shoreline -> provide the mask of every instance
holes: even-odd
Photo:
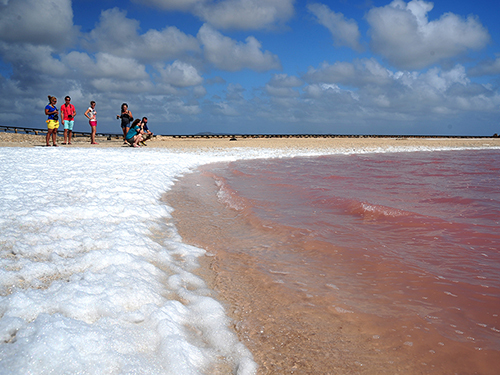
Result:
[[[287,247],[287,237],[280,234],[274,237],[259,230],[238,211],[228,208],[218,200],[218,189],[214,177],[218,169],[227,168],[227,163],[216,163],[201,166],[193,172],[180,178],[164,196],[163,200],[174,209],[172,213],[173,222],[184,243],[207,250],[207,255],[199,258],[200,267],[195,273],[204,279],[217,300],[224,304],[227,315],[232,319],[232,328],[251,353],[259,367],[257,375],[301,373],[342,374],[348,373],[363,374],[397,373],[418,374],[429,372],[446,373],[450,368],[465,369],[465,373],[477,372],[492,375],[491,369],[496,367],[494,358],[498,352],[491,350],[482,350],[480,355],[484,356],[480,366],[470,359],[470,347],[431,331],[416,330],[415,318],[419,324],[425,325],[418,317],[403,316],[399,322],[401,327],[411,327],[395,331],[387,319],[372,314],[352,311],[333,295],[333,305],[328,297],[292,292],[285,284],[276,283],[268,273],[280,273],[280,262],[265,262],[259,254],[272,249],[278,253],[282,251],[281,246]],[[419,344],[410,350],[405,344],[409,332]],[[446,350],[436,354],[431,343],[441,341]],[[380,338],[380,331],[387,333]]]
[[[372,349],[374,328],[366,325],[363,332],[359,332],[359,327],[351,315],[330,311],[321,311],[325,318],[335,316],[335,322],[329,322],[330,329],[311,329],[318,316],[313,314],[307,305],[308,301],[295,301],[286,295],[281,297],[285,290],[268,279],[262,279],[262,274],[253,272],[247,266],[256,260],[238,253],[232,254],[215,246],[220,238],[210,225],[209,219],[201,222],[205,227],[200,227],[200,221],[188,220],[199,214],[199,204],[207,197],[193,195],[189,197],[182,187],[186,183],[197,186],[183,176],[166,195],[169,203],[174,209],[173,215],[177,229],[184,242],[208,250],[210,254],[199,259],[201,265],[200,274],[217,296],[225,305],[227,313],[233,322],[233,329],[242,341],[252,352],[260,368],[259,374],[300,373],[380,373],[387,369],[387,363],[381,361],[380,355]],[[500,149],[500,139],[494,138],[466,139],[444,138],[414,139],[358,138],[246,139],[239,139],[235,142],[227,139],[170,139],[153,139],[145,149],[164,149],[176,152],[222,152],[237,148],[258,149],[271,149],[325,152],[331,151],[362,152],[414,150],[465,149]],[[45,143],[45,136],[14,134],[10,139],[0,136],[0,147],[40,147]],[[61,147],[86,147],[109,148],[124,147],[121,140],[101,141],[99,145],[90,145],[89,140],[78,137],[74,145]],[[283,305],[294,307],[293,313],[300,312],[300,318],[289,320],[282,318]],[[399,362],[390,367],[396,372],[418,373]],[[262,301],[268,299],[269,303],[262,307],[250,305],[251,298]],[[194,204],[191,213],[185,209],[190,198]],[[298,354],[305,353],[307,349],[311,355],[306,361]],[[372,363],[371,370],[360,370],[362,365]],[[267,330],[249,329],[260,325]],[[213,240],[212,244],[206,242],[209,234]],[[206,233],[206,237],[201,243],[199,239]],[[371,345],[371,351],[362,350]],[[359,358],[360,351],[366,354]],[[187,177],[197,177],[193,174]]]

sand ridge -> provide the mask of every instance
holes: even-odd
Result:
[[[188,137],[180,138],[169,136],[158,136],[147,142],[146,148],[167,148],[180,151],[185,150],[216,151],[221,149],[242,148],[247,148],[319,150],[344,149],[349,150],[364,149],[385,149],[395,147],[464,148],[500,148],[500,138],[450,138],[442,137],[420,138],[405,137],[385,138],[371,137],[349,138],[344,137],[328,138],[318,137],[300,138],[296,137],[290,138],[253,138],[236,137],[236,141],[232,141],[228,138],[194,138]],[[45,135],[27,134],[0,132],[0,147],[30,147],[45,146]],[[96,140],[99,145],[90,145],[90,138],[86,136],[78,136],[73,138],[72,145],[63,145],[63,136],[58,136],[57,141],[60,147],[72,147],[113,148],[120,147],[127,148],[122,139],[114,137],[108,141],[107,137],[98,136]]]

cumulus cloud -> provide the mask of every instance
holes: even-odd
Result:
[[[285,88],[289,88],[298,87],[302,86],[304,83],[301,79],[295,76],[289,76],[286,74],[273,74],[269,84],[275,87]]]
[[[277,87],[270,84],[267,84],[265,88],[266,92],[271,96],[276,97],[284,97],[282,98],[291,97],[299,97],[300,93],[297,91],[290,88],[282,87]]]
[[[0,4],[0,40],[11,43],[27,43],[37,45],[47,45],[55,47],[63,47],[69,45],[77,34],[78,30],[73,25],[73,12],[70,0],[18,0],[14,1],[6,1]]]
[[[297,97],[301,94],[293,88],[301,87],[304,83],[301,79],[295,76],[289,76],[286,74],[274,74],[269,82],[265,87],[265,91],[271,96],[276,97],[280,97],[284,98],[289,97]]]
[[[203,21],[210,24],[215,28],[222,29],[252,30],[266,28],[272,28],[278,24],[282,24],[291,18],[294,13],[294,4],[295,0],[224,0],[220,1],[212,0],[135,0],[135,2],[168,10],[174,10],[190,12],[198,17]]]
[[[427,72],[423,73],[414,79],[418,87],[426,86],[434,90],[441,92],[445,92],[451,88],[454,85],[458,84],[463,86],[467,86],[470,82],[470,81],[467,77],[465,69],[462,65],[456,65],[455,67],[449,70],[444,71],[438,68],[431,69]]]
[[[342,13],[336,13],[330,10],[327,5],[319,4],[310,4],[308,7],[309,11],[316,16],[319,23],[327,28],[330,32],[334,41],[334,45],[338,47],[345,46],[361,52],[362,48],[359,42],[360,34],[356,21],[350,19],[346,19]]]
[[[177,87],[184,87],[195,86],[200,85],[203,81],[203,79],[195,67],[186,63],[177,60],[172,64],[168,65],[164,68],[159,70],[163,81],[163,82],[170,84]]]
[[[168,111],[173,114],[180,115],[184,115],[193,116],[201,113],[201,109],[198,103],[194,102],[190,103],[186,103],[179,99],[178,99],[169,103],[169,107]]]
[[[327,83],[338,84],[357,87],[372,85],[384,86],[391,83],[392,77],[392,72],[382,66],[374,59],[364,59],[360,60],[356,60],[352,63],[344,62],[338,62],[331,64],[325,62],[321,64],[319,68],[309,68],[307,73],[303,77],[307,82],[314,83]]]
[[[238,71],[246,68],[258,71],[265,71],[275,69],[281,69],[281,65],[277,56],[272,54],[268,51],[262,52],[260,42],[252,36],[247,37],[245,41],[247,43],[238,42],[230,38],[223,35],[205,23],[200,29],[198,34],[198,38],[203,46],[204,55],[208,62],[220,69],[228,71]]]
[[[246,30],[266,28],[272,27],[274,24],[287,21],[293,15],[294,11],[293,4],[295,0],[225,0],[227,1],[213,2],[211,4],[200,7],[197,11],[198,16],[215,27],[225,29],[239,29]]]
[[[226,117],[234,117],[242,115],[234,105],[227,102],[213,102],[215,103],[211,103],[208,107],[212,115]]]
[[[193,94],[195,98],[200,98],[204,97],[207,93],[207,91],[204,86],[198,85],[193,88]]]
[[[396,0],[384,7],[374,8],[369,11],[366,18],[370,25],[371,47],[374,52],[380,54],[396,67],[404,69],[421,69],[447,59],[455,57],[471,49],[477,50],[482,48],[489,42],[490,37],[488,32],[477,18],[469,15],[466,19],[452,13],[447,13],[434,21],[428,21],[427,14],[434,8],[432,3],[420,0],[414,0],[407,3],[401,0]]]
[[[187,11],[191,10],[195,7],[207,3],[207,0],[133,0],[133,2],[143,5],[154,7],[166,10],[177,11]]]
[[[140,80],[144,80],[149,78],[144,65],[139,63],[133,58],[115,56],[107,53],[98,52],[94,59],[86,53],[73,51],[63,58],[62,61],[78,73],[91,78],[108,78],[119,79],[125,81]]]
[[[106,51],[117,56],[128,57],[133,57],[141,61],[148,62],[153,62],[157,60],[167,60],[180,58],[191,52],[195,53],[199,51],[199,43],[195,37],[185,34],[175,27],[168,27],[162,30],[149,29],[145,34],[140,35],[138,32],[140,24],[137,20],[127,18],[126,12],[117,8],[113,8],[102,12],[99,23],[90,33],[87,47],[97,51]]]
[[[425,87],[426,91],[430,90],[437,92],[444,93],[451,87],[456,84],[466,86],[471,83],[466,74],[465,68],[459,64],[448,70],[443,70],[440,68],[433,68],[425,72],[392,71],[384,67],[374,59],[361,59],[352,63],[340,62],[332,64],[322,63],[319,68],[310,68],[303,78],[307,82],[320,85],[329,84],[347,86],[352,88],[383,91],[388,92],[392,89],[398,86],[411,90],[421,90]]]
[[[497,56],[496,59],[492,60],[488,60],[480,62],[479,64],[469,70],[469,74],[472,76],[479,76],[496,75],[500,74],[500,56]]]
[[[139,94],[152,91],[154,87],[150,80],[147,79],[143,80],[139,80],[127,81],[117,80],[109,78],[100,78],[91,80],[91,84],[96,91],[103,93],[110,93],[125,92],[129,95],[135,94]]]
[[[468,111],[492,111],[500,102],[500,96],[486,87],[471,82],[466,73],[464,66],[457,64],[452,69],[446,70],[436,67],[425,72],[393,71],[386,69],[373,59],[357,61],[353,63],[336,63],[331,65],[324,62],[318,69],[310,68],[303,78],[310,84],[304,88],[304,92],[309,96],[320,102],[333,94],[337,95],[336,100],[341,98],[345,99],[348,93],[354,101],[352,111],[368,113],[375,111],[383,111],[389,120],[391,114],[397,114],[402,119],[409,121],[413,118],[421,118],[427,114],[435,114],[451,116]]]
[[[12,64],[14,74],[14,78],[23,78],[36,80],[36,75],[49,75],[55,78],[64,76],[67,72],[65,65],[61,63],[58,59],[54,57],[54,50],[52,47],[43,45],[31,45],[33,44],[21,45],[16,44],[10,45],[0,42],[0,50],[4,61]]]

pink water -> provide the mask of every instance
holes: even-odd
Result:
[[[226,205],[258,220],[261,226],[271,232],[286,232],[291,240],[288,251],[262,253],[262,263],[279,260],[281,267],[273,273],[277,281],[319,297],[335,296],[338,312],[362,313],[388,319],[394,326],[381,329],[381,335],[400,327],[398,321],[411,324],[405,345],[411,347],[419,340],[418,330],[436,332],[429,346],[429,353],[436,353],[445,340],[462,343],[475,351],[488,350],[500,355],[500,150],[463,151],[370,154],[235,162],[214,172],[220,188],[219,197]]]

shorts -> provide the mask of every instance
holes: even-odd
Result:
[[[97,121],[93,120],[90,120],[89,123],[90,126],[96,127],[97,125]]]
[[[65,130],[69,130],[71,131],[73,130],[74,122],[73,120],[69,121],[71,120],[64,120],[64,128]]]
[[[58,129],[59,127],[59,121],[57,120],[48,120],[46,121],[48,129],[50,130],[54,129]]]

